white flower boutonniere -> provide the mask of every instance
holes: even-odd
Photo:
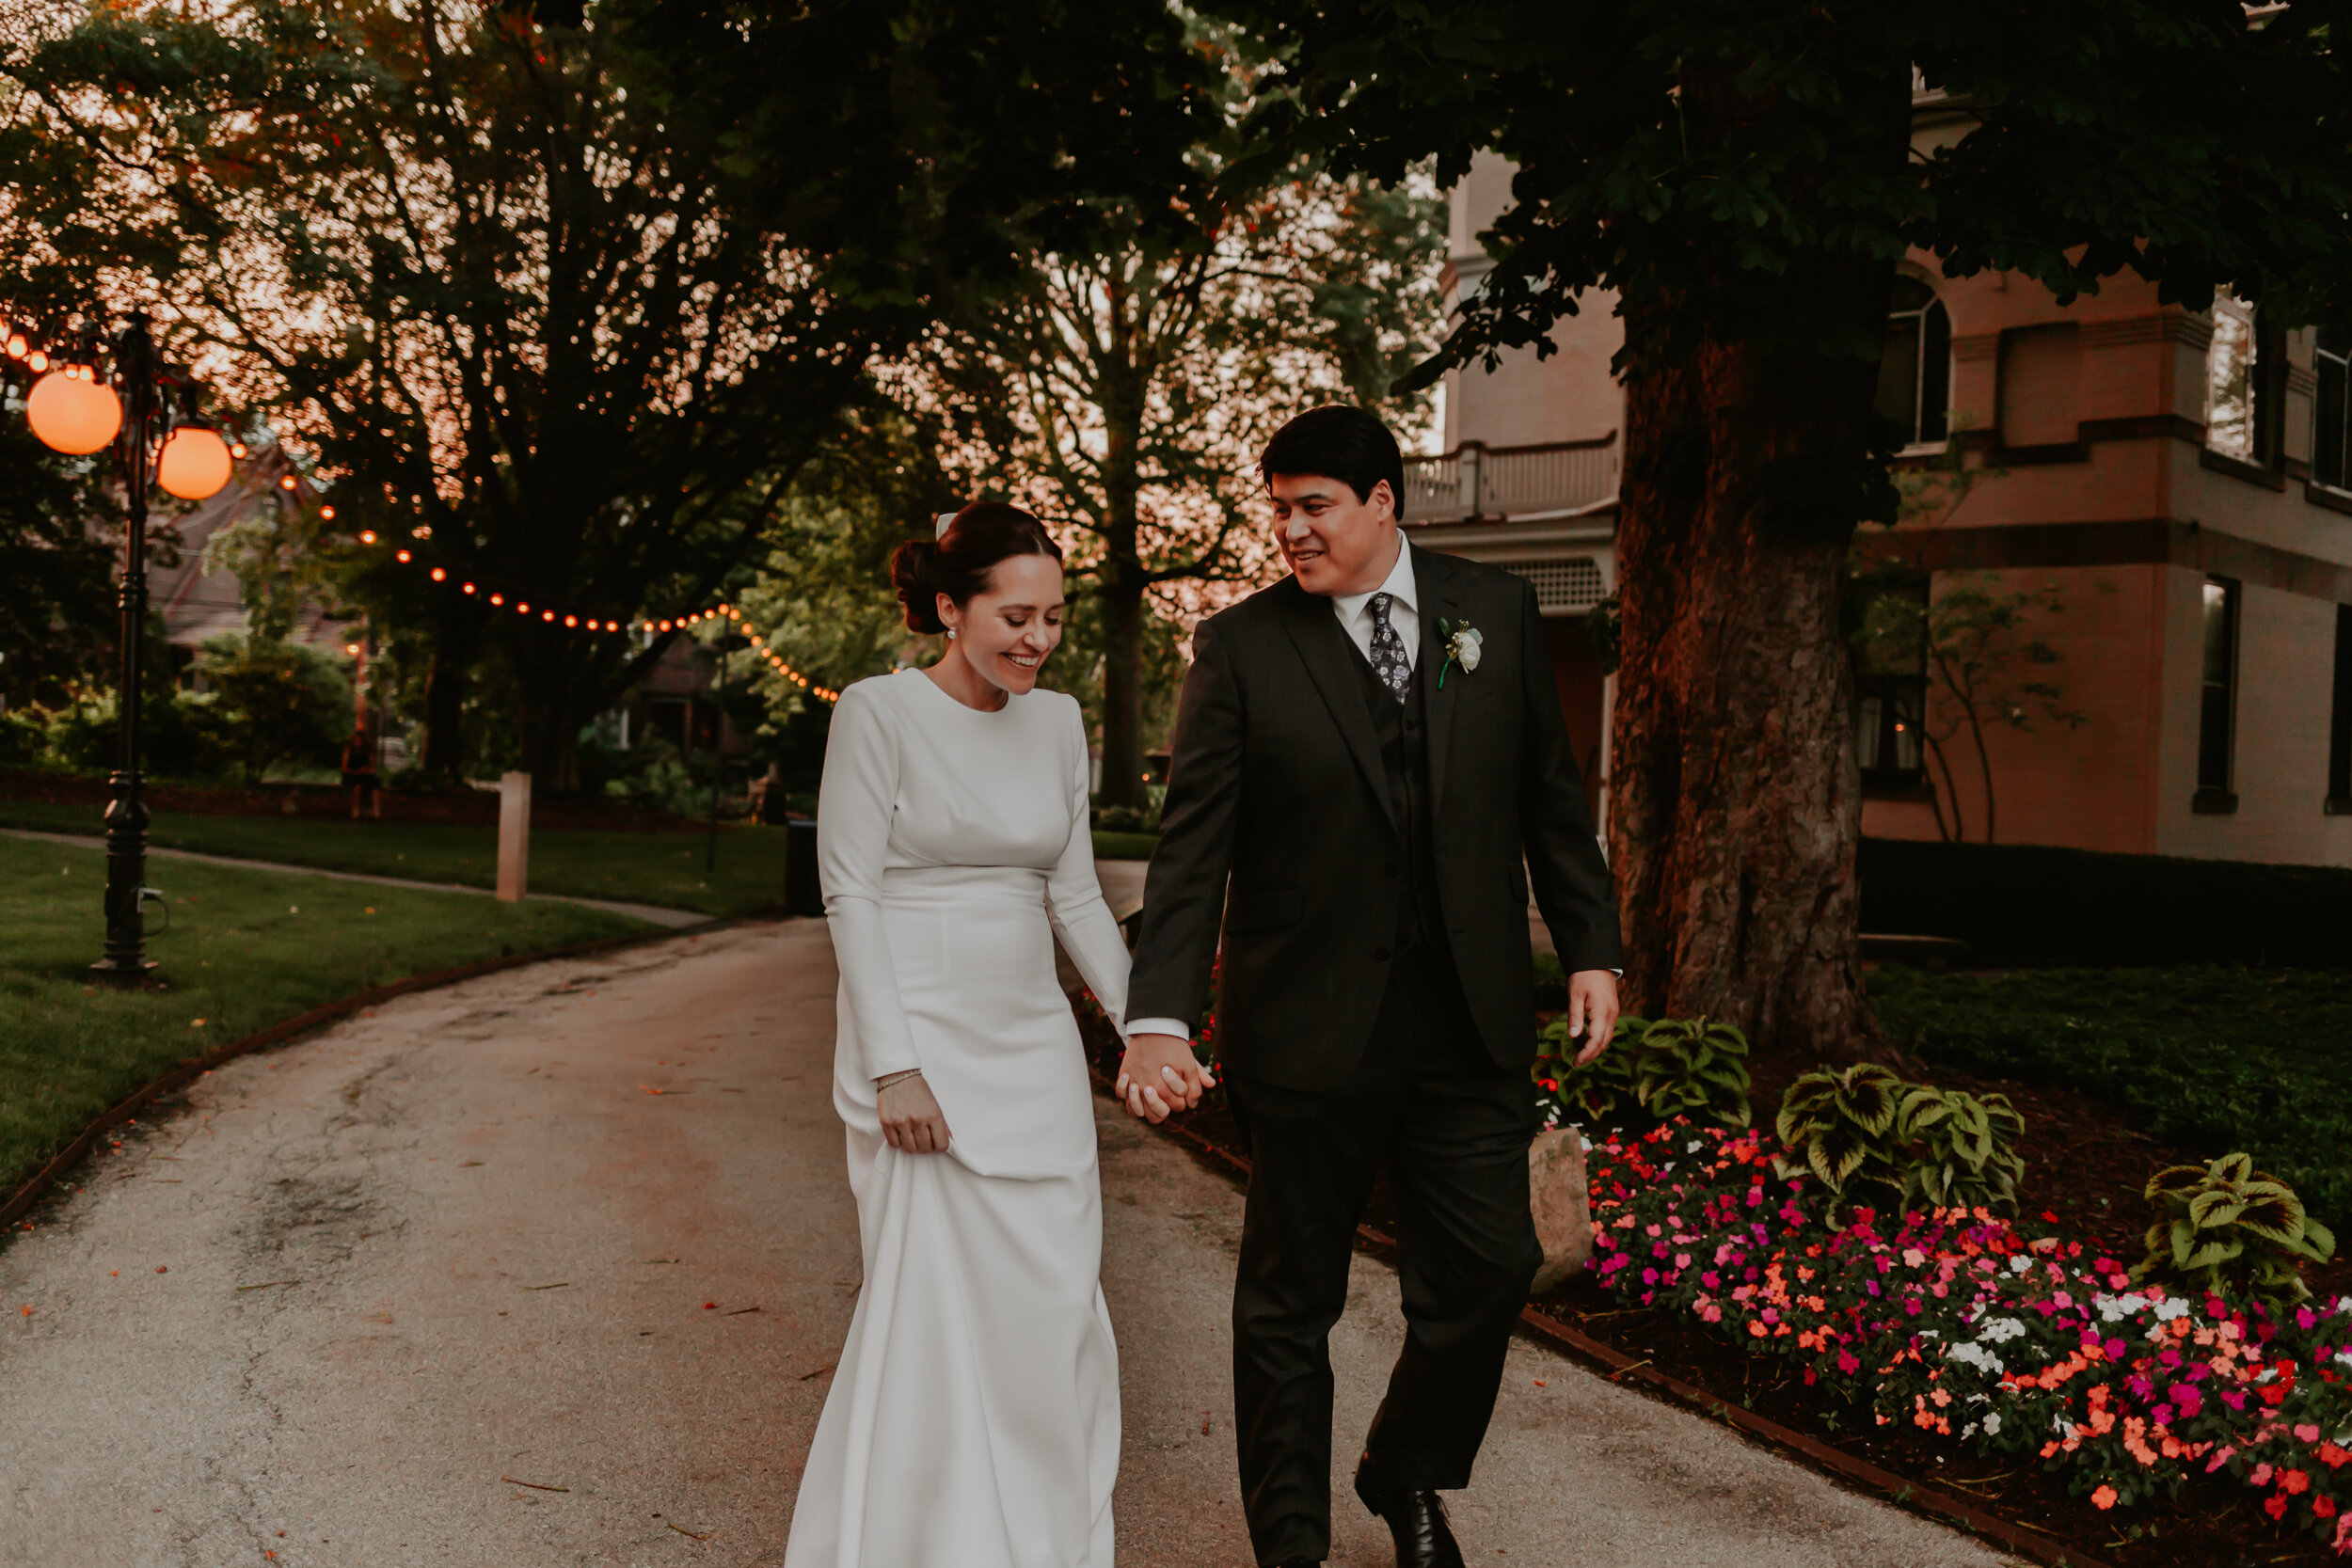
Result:
[[[1456,664],[1468,673],[1475,672],[1480,661],[1484,634],[1466,623],[1457,625],[1440,618],[1439,628],[1446,636],[1447,658],[1438,677],[1438,688],[1442,689],[1446,675]]]

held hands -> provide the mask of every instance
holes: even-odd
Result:
[[[1620,1010],[1615,974],[1608,970],[1579,971],[1569,977],[1568,1032],[1571,1037],[1581,1035],[1586,1042],[1575,1058],[1575,1066],[1585,1066],[1601,1054],[1612,1039]]]
[[[882,1083],[877,1095],[878,1114],[885,1142],[893,1148],[907,1152],[944,1153],[948,1149],[950,1135],[944,1113],[920,1072],[912,1072]]]
[[[1188,1040],[1164,1034],[1140,1034],[1130,1038],[1114,1090],[1133,1116],[1156,1123],[1164,1120],[1172,1111],[1196,1107],[1203,1091],[1216,1085],[1210,1070],[1197,1061]]]

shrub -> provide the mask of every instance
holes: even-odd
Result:
[[[2253,1168],[2250,1155],[2232,1152],[2202,1166],[2182,1164],[2157,1172],[2145,1188],[2154,1219],[2146,1235],[2148,1256],[2133,1272],[2134,1280],[2150,1279],[2206,1295],[2251,1295],[2278,1309],[2308,1299],[2310,1292],[2296,1271],[2299,1260],[2326,1263],[2334,1254],[2334,1238],[2328,1227],[2308,1215],[2300,1199],[2289,1185]]]
[[[2023,1176],[2024,1161],[2010,1146],[2024,1131],[2024,1122],[2006,1096],[1997,1093],[1980,1097],[1920,1085],[1904,1095],[1896,1119],[1896,1135],[1906,1162],[1901,1202],[1906,1209],[1998,1207],[2014,1212],[2016,1181]]]
[[[1750,1123],[1748,1042],[1735,1026],[1704,1019],[1654,1021],[1621,1016],[1612,1048],[1581,1068],[1573,1061],[1577,1044],[1565,1017],[1553,1019],[1543,1033],[1545,1047],[1532,1071],[1548,1121],[1595,1128],[1610,1125],[1612,1118],[1636,1117],[1655,1122],[1684,1115],[1740,1129]]]
[[[38,713],[21,710],[0,711],[0,767],[26,767],[38,763],[46,752],[48,743],[47,727]]]
[[[1158,814],[1148,808],[1113,805],[1098,808],[1094,811],[1092,826],[1096,831],[1118,833],[1156,833],[1159,828]]]
[[[1899,1195],[1906,1185],[1899,1164],[1897,1124],[1908,1085],[1886,1068],[1865,1063],[1839,1069],[1820,1067],[1797,1078],[1788,1088],[1774,1127],[1787,1151],[1777,1159],[1783,1179],[1808,1170],[1835,1198],[1843,1196],[1849,1185],[1876,1185]]]

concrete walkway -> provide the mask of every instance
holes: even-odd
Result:
[[[731,927],[600,958],[552,961],[406,998],[280,1052],[237,1060],[200,1081],[185,1109],[135,1132],[81,1175],[84,1189],[0,1252],[0,1564],[482,1566],[779,1563],[799,1471],[859,1282],[859,1250],[828,1087],[834,978],[821,924]],[[1969,1543],[1524,1344],[1515,1347],[1480,1476],[1454,1510],[1473,1563],[1952,1568],[1996,1560]],[[1233,1481],[1225,1319],[1240,1200],[1228,1182],[1103,1105],[1108,1296],[1120,1338],[1126,1439],[1119,1514],[1122,1568],[1248,1563]],[[1391,1274],[1359,1259],[1348,1314],[1334,1338],[1342,1454],[1365,1423],[1401,1337]],[[1335,1564],[1389,1563],[1385,1533],[1350,1503],[1340,1509]]]
[[[151,858],[176,859],[401,888],[495,896],[494,890],[461,884],[436,882],[342,871],[151,846],[145,852]],[[711,917],[692,911],[582,896],[532,893],[527,895],[532,900],[558,901],[621,914],[672,929],[703,923]],[[102,851],[106,847],[103,837],[18,829],[0,829],[0,835]]]

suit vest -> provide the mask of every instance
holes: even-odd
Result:
[[[1398,889],[1396,945],[1400,952],[1419,942],[1446,953],[1445,919],[1438,900],[1424,675],[1417,665],[1404,701],[1400,703],[1350,638],[1349,643],[1383,760],[1389,800],[1400,840],[1397,858],[1390,866]]]

